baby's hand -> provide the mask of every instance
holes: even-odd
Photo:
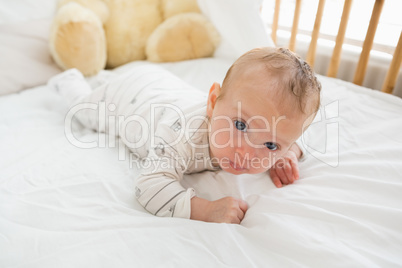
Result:
[[[273,165],[269,171],[270,176],[274,184],[278,187],[282,187],[283,184],[287,185],[292,183],[296,180],[299,179],[299,175],[298,160],[296,155],[294,151],[289,150],[286,154]]]
[[[242,200],[231,197],[227,197],[214,201],[210,201],[197,197],[193,197],[191,204],[191,219],[200,220],[208,222],[227,223],[234,223],[239,224],[243,219],[248,207],[246,202]]]

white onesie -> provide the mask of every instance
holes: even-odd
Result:
[[[136,180],[136,197],[145,209],[154,215],[190,218],[191,208],[191,198],[195,196],[194,189],[184,189],[180,183],[184,174],[199,172],[206,170],[216,170],[220,168],[212,165],[209,152],[208,133],[208,119],[206,115],[207,95],[187,84],[167,71],[152,65],[148,65],[133,69],[128,72],[114,77],[108,82],[91,91],[89,86],[78,71],[74,69],[64,73],[49,82],[79,111],[74,114],[86,127],[119,136],[138,160],[141,174]],[[103,112],[99,111],[103,106]]]

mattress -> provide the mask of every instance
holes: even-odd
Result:
[[[402,267],[402,99],[335,79],[318,76],[323,86],[321,107],[313,123],[302,138],[308,156],[300,164],[300,179],[291,185],[276,189],[268,174],[234,176],[223,171],[198,173],[184,176],[182,186],[194,188],[198,196],[211,200],[231,196],[243,199],[248,203],[249,208],[241,225],[203,222],[177,218],[162,218],[150,215],[135,199],[135,181],[138,171],[126,148],[118,139],[85,128],[74,120],[72,130],[65,128],[65,119],[68,108],[60,96],[46,86],[47,79],[61,71],[53,62],[48,51],[48,33],[56,2],[49,0],[31,1],[20,0],[4,2],[0,7],[0,47],[3,52],[0,64],[0,108],[0,267],[196,267]],[[237,0],[199,0],[199,5],[205,15],[214,23],[221,35],[222,41],[213,58],[157,64],[202,91],[207,92],[214,82],[221,83],[229,66],[242,53],[254,47],[272,45],[265,27],[258,14],[261,1]],[[82,142],[105,141],[92,148],[83,148],[71,142],[71,135]],[[118,74],[149,63],[137,61],[112,71]],[[96,83],[97,76],[88,82]]]
[[[402,263],[402,99],[338,80],[318,76],[323,86],[322,105],[312,125],[302,137],[307,150],[307,158],[300,163],[300,179],[293,184],[277,189],[267,174],[237,176],[221,171],[186,175],[182,183],[184,187],[194,187],[198,196],[211,200],[232,196],[244,199],[250,207],[240,225],[211,223],[175,218],[160,218],[147,213],[135,199],[135,178],[138,171],[118,139],[113,146],[108,144],[86,149],[77,147],[66,139],[64,121],[68,108],[60,96],[44,85],[0,98],[0,267],[299,267],[399,267]],[[211,58],[159,65],[191,84],[199,90],[207,91],[214,81],[221,83],[231,60]],[[111,139],[103,134],[92,131],[75,122],[73,132],[76,138],[85,142]],[[137,61],[113,71],[119,73],[145,63]]]

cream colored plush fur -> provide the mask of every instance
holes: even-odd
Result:
[[[219,34],[212,24],[201,14],[195,0],[62,0],[59,4],[59,8],[52,25],[50,37],[50,47],[51,53],[57,64],[64,69],[77,68],[85,75],[94,75],[106,67],[113,68],[135,60],[166,61],[177,61],[212,56],[219,41]]]

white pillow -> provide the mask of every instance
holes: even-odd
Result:
[[[260,9],[262,4],[262,0],[198,0],[198,4],[204,15],[208,17],[215,26],[221,35],[222,40],[214,55],[216,57],[237,59],[241,55],[250,50],[257,47],[270,46],[275,46],[268,32],[268,29],[260,15]]]
[[[0,25],[0,49],[1,53],[0,68],[0,95],[4,95],[14,93],[29,88],[40,85],[45,84],[49,78],[62,71],[56,66],[49,53],[48,38],[51,19],[37,20],[13,24],[4,24]]]
[[[8,24],[27,21],[31,21],[41,19],[50,19],[54,16],[56,8],[58,1],[56,0],[10,0],[0,0],[0,24]]]

